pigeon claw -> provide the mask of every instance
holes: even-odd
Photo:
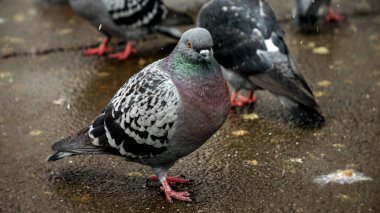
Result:
[[[325,16],[326,21],[331,22],[342,22],[344,19],[344,17],[338,14],[330,7],[327,8],[327,13],[326,18]]]
[[[250,105],[255,103],[257,99],[256,98],[253,91],[250,91],[249,97],[239,96],[236,90],[231,97],[231,106],[234,107],[241,107],[245,105]]]
[[[111,51],[112,51],[112,49],[111,47],[107,47],[108,44],[110,40],[111,39],[105,38],[99,46],[100,47],[95,48],[91,48],[83,51],[84,54],[87,55],[97,55],[101,56],[105,54],[106,52]]]
[[[173,202],[172,199],[173,198],[177,200],[188,202],[191,202],[192,201],[190,197],[189,198],[190,194],[187,192],[182,192],[168,191],[170,192],[165,192],[167,201],[169,202]]]
[[[130,54],[135,54],[137,53],[137,49],[133,48],[131,42],[127,42],[126,47],[125,45],[125,50],[121,52],[116,53],[109,55],[109,58],[113,58],[121,60],[124,60],[128,58]]]
[[[244,104],[242,102],[235,100],[231,100],[231,107],[242,107]]]
[[[171,203],[173,202],[171,198],[182,201],[191,202],[190,194],[187,192],[179,192],[173,191],[170,187],[169,183],[168,183],[167,179],[165,179],[161,182],[162,186],[160,187],[160,191],[164,192],[165,194],[166,200]]]
[[[162,185],[159,190],[165,193],[166,200],[171,203],[174,201],[172,199],[180,200],[181,201],[190,202],[192,201],[190,197],[190,193],[186,192],[178,192],[171,190],[172,189],[166,191],[164,187]]]
[[[237,102],[239,102],[243,104],[243,105],[247,104],[248,105],[254,104],[256,101],[256,97],[249,97],[247,98],[243,96],[240,96],[237,98]]]
[[[106,52],[111,51],[112,51],[112,48],[103,48],[99,47],[97,48],[91,48],[83,51],[84,54],[87,55],[97,55],[101,56],[105,54]]]
[[[238,90],[234,90],[233,94],[232,92],[231,101],[231,107],[242,107],[244,104],[238,101],[237,99],[239,95],[238,94]]]

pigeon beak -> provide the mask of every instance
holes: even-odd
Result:
[[[209,50],[205,49],[206,50],[201,50],[200,53],[208,63],[209,62],[211,61],[210,52]]]

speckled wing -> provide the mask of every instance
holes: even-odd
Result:
[[[98,146],[113,147],[118,151],[118,154],[131,158],[142,158],[154,156],[164,152],[169,141],[169,133],[172,129],[177,117],[177,110],[179,106],[179,97],[176,88],[169,75],[161,70],[158,61],[148,66],[142,71],[131,78],[116,94],[108,105],[104,109],[91,126],[89,131],[89,135],[93,140],[93,144]]]
[[[102,0],[106,7],[112,19],[116,25],[120,25],[125,26],[129,28],[135,28],[145,26],[151,26],[156,24],[162,20],[167,16],[168,11],[167,7],[163,4],[161,0]]]

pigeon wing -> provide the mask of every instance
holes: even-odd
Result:
[[[139,27],[153,26],[162,21],[167,16],[168,12],[168,8],[163,4],[161,0],[136,0],[132,1],[128,0],[102,0],[106,7],[108,12],[115,24],[132,28]]]
[[[161,70],[157,62],[148,66],[141,72],[133,77],[120,89],[91,126],[89,132],[90,137],[94,139],[92,144],[102,146],[109,146],[118,150],[119,154],[131,158],[141,158],[154,156],[164,152],[169,141],[169,133],[172,129],[177,117],[177,110],[179,102],[179,97],[174,84],[171,80],[169,75]]]

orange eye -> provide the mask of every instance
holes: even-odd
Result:
[[[192,48],[192,43],[189,41],[187,41],[187,46],[188,48]]]

